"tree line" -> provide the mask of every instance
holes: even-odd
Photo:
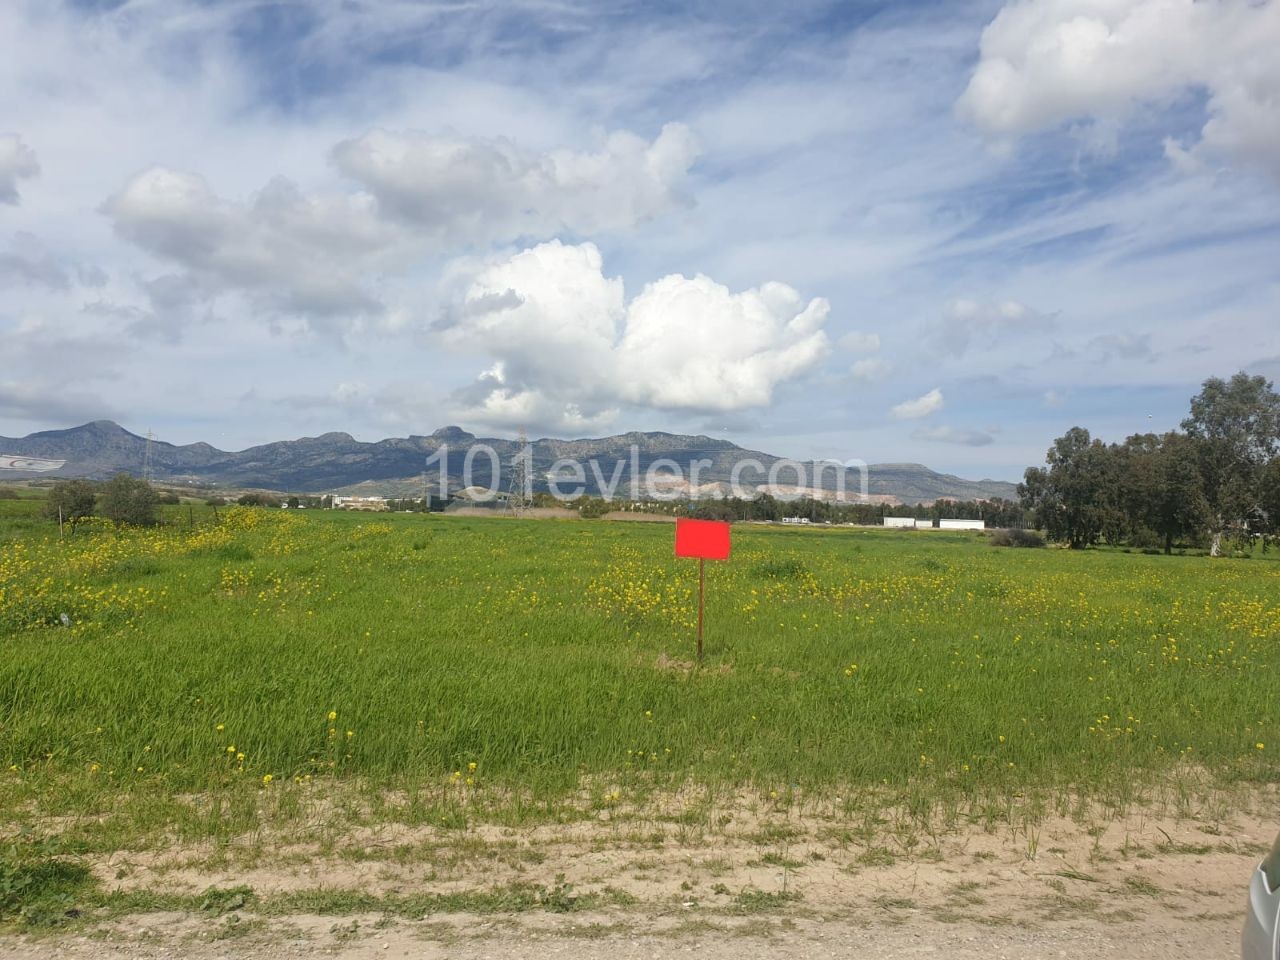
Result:
[[[1022,504],[1049,538],[1078,549],[1104,542],[1172,551],[1175,545],[1208,546],[1211,555],[1220,555],[1224,544],[1267,543],[1280,533],[1280,396],[1266,378],[1239,372],[1228,380],[1209,378],[1191,401],[1189,413],[1177,431],[1131,435],[1121,443],[1104,443],[1079,426],[1069,430],[1048,449],[1045,466],[1028,468],[1018,489]]]
[[[156,507],[163,502],[178,502],[177,496],[161,494],[146,481],[121,472],[101,485],[85,479],[74,479],[56,482],[50,490],[43,507],[44,516],[68,526],[73,534],[79,522],[93,516],[100,516],[119,525],[149,526],[156,522]]]

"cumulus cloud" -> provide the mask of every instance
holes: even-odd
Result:
[[[918,419],[926,417],[941,410],[944,405],[944,398],[939,388],[934,388],[927,393],[915,399],[902,402],[891,408],[890,415],[895,419]]]
[[[553,241],[518,253],[477,273],[459,304],[440,325],[445,343],[488,353],[495,363],[458,397],[476,420],[496,425],[602,423],[612,416],[614,356],[619,327],[626,321],[622,280],[604,277],[602,256],[592,243],[575,246]],[[584,415],[583,404],[593,412]]]
[[[989,445],[995,442],[990,432],[966,430],[949,426],[920,427],[911,433],[912,439],[929,442],[936,442],[976,447]]]
[[[928,332],[935,344],[949,355],[959,356],[974,346],[994,346],[1003,339],[1052,330],[1057,325],[1053,318],[1014,300],[984,303],[969,299],[955,299],[948,304],[942,317],[930,326]]]
[[[14,205],[19,202],[18,181],[36,176],[40,169],[35,152],[23,142],[20,136],[15,134],[0,134],[0,203]]]
[[[1138,105],[1167,102],[1189,89],[1207,94],[1207,119],[1196,142],[1189,145],[1167,140],[1165,152],[1185,166],[1205,154],[1234,157],[1260,167],[1280,179],[1280,4],[1229,0],[1016,0],[1007,4],[982,33],[980,60],[958,105],[959,113],[993,139],[1006,140],[1073,120],[1090,118],[1105,125],[1118,123]]]
[[[487,352],[494,364],[458,396],[464,417],[500,426],[537,424],[564,429],[592,429],[611,422],[623,405],[707,413],[733,411],[769,404],[778,385],[811,370],[827,353],[830,345],[823,328],[830,306],[821,297],[806,301],[791,287],[772,282],[736,294],[705,276],[669,275],[649,284],[628,303],[621,279],[605,277],[601,255],[594,244],[569,245],[552,240],[479,271],[457,307],[440,324],[445,341]]]
[[[102,206],[118,234],[161,259],[178,265],[211,294],[235,290],[258,296],[278,307],[312,316],[375,312],[381,307],[364,285],[365,270],[372,266],[370,257],[394,243],[396,233],[377,218],[374,200],[367,195],[321,197],[304,195],[296,185],[276,177],[247,204],[220,198],[200,176],[156,167],[139,174]]]
[[[544,153],[531,152],[506,139],[450,138],[375,130],[359,138],[338,143],[331,155],[339,171],[362,184],[376,197],[384,215],[406,222],[416,229],[453,242],[502,240],[524,237],[545,237],[565,232],[583,235],[633,226],[685,202],[679,188],[698,151],[690,130],[680,123],[667,124],[651,143],[629,132],[613,133],[595,153],[559,149]]]
[[[813,367],[830,349],[823,327],[830,308],[826,300],[817,298],[806,302],[793,288],[776,281],[736,294],[702,274],[689,279],[677,273],[649,284],[629,306],[626,329],[619,351],[624,392],[629,399],[655,408],[728,411],[769,404],[775,386]]]

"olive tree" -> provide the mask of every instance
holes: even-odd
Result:
[[[73,479],[56,482],[49,493],[44,506],[44,515],[49,519],[68,524],[73,534],[78,523],[82,520],[93,515],[97,498],[97,489],[93,483],[84,479]]]

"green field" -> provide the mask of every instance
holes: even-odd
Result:
[[[993,549],[979,534],[735,527],[733,560],[708,566],[707,662],[692,666],[696,562],[674,559],[669,524],[490,519],[229,509],[213,515],[176,508],[168,527],[119,531],[94,522],[63,543],[30,503],[0,502],[0,798],[12,822],[76,814],[103,823],[181,824],[186,832],[231,830],[224,817],[190,798],[224,798],[240,829],[318,789],[403,800],[400,816],[556,819],[614,804],[635,808],[672,791],[754,792],[779,802],[838,797],[846,804],[1000,803],[1079,798],[1122,804],[1167,786],[1269,783],[1280,779],[1277,695],[1280,690],[1280,565],[1268,558],[1217,560],[1091,551]]]

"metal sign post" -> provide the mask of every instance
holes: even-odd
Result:
[[[703,658],[703,644],[705,609],[705,563],[706,559],[727,560],[730,554],[730,525],[724,522],[677,518],[676,526],[675,553],[677,557],[690,557],[699,559],[699,585],[697,639],[697,658],[700,663]]]

